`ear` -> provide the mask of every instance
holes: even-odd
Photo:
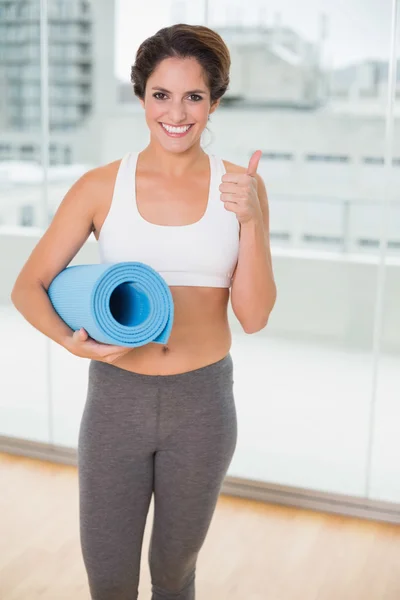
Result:
[[[219,99],[215,101],[212,105],[209,112],[210,112],[210,114],[214,112],[218,107],[220,103],[220,99]]]
[[[138,98],[140,103],[143,109],[144,107],[145,109],[145,105],[144,100],[143,100],[140,98]]]

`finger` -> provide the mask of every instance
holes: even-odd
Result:
[[[228,193],[235,194],[243,192],[244,191],[240,188],[243,186],[241,186],[236,183],[221,183],[219,187],[219,191],[222,193]],[[248,181],[246,181],[246,184],[248,184]]]
[[[236,194],[224,193],[222,193],[220,198],[222,202],[227,203],[225,202],[230,202],[236,204],[238,203],[239,199],[239,198]]]
[[[234,202],[226,201],[224,204],[225,209],[235,213],[238,209],[238,204]]]
[[[115,351],[108,353],[104,356],[102,356],[102,359],[106,361],[111,363],[115,361],[122,356],[126,354],[129,349],[130,348],[122,347],[117,347],[119,351]]]
[[[102,346],[109,349],[111,351],[118,350],[120,351],[127,347],[126,346],[113,344],[107,344],[103,343]]]
[[[72,336],[75,341],[82,341],[81,332],[80,328],[79,330],[75,330],[73,333],[73,336]]]
[[[122,346],[114,345],[101,344],[102,348],[102,354],[105,356],[111,356],[118,355],[122,353],[126,350],[127,350],[127,347]]]
[[[93,341],[88,342],[88,344],[102,356],[105,356],[121,351],[121,347],[120,346],[101,343]]]
[[[90,338],[84,341],[81,341],[83,350],[93,353],[93,352],[99,356],[102,357],[110,353],[110,346],[98,342]]]
[[[221,178],[221,182],[224,183],[229,183],[239,185],[248,183],[248,175],[245,173],[225,173]]]
[[[106,360],[110,363],[114,363],[120,356],[124,354],[123,352],[119,352],[118,354],[108,356]]]
[[[84,329],[82,328],[79,329],[74,331],[73,333],[73,337],[74,337],[77,339],[84,339],[86,333]]]
[[[256,174],[260,159],[262,154],[262,150],[258,150],[253,153],[253,154],[250,159],[247,171],[247,174],[253,176],[253,178]]]

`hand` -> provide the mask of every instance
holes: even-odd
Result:
[[[90,338],[85,329],[81,328],[81,329],[74,331],[73,335],[67,339],[67,341],[64,345],[66,349],[76,356],[100,361],[109,363],[113,363],[120,357],[128,353],[133,348],[100,343]]]
[[[225,173],[222,177],[222,182],[219,187],[221,194],[221,199],[224,203],[225,209],[234,212],[239,222],[243,224],[251,220],[262,218],[262,214],[257,191],[257,183],[256,174],[262,151],[255,151],[250,159],[246,173]]]

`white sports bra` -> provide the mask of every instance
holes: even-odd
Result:
[[[139,261],[153,267],[165,280],[169,286],[200,286],[229,288],[238,257],[239,247],[239,223],[234,213],[226,210],[220,198],[219,186],[223,175],[226,171],[223,161],[215,156],[209,154],[211,174],[207,208],[201,219],[189,225],[175,226],[153,224],[142,217],[138,210],[136,200],[136,168],[139,152],[130,152],[122,158],[117,172],[112,201],[98,239],[101,263],[113,263],[127,261]]]

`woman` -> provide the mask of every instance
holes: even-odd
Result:
[[[32,325],[76,356],[90,359],[87,398],[79,431],[78,458],[81,546],[93,600],[131,600],[137,597],[143,535],[150,501],[154,491],[154,518],[149,555],[153,600],[194,600],[196,561],[211,521],[221,487],[235,449],[237,433],[230,332],[227,313],[230,288],[232,308],[246,333],[259,331],[266,325],[276,297],[269,242],[268,202],[264,182],[256,172],[261,153],[255,151],[246,169],[203,152],[199,141],[210,114],[215,111],[229,84],[230,53],[219,35],[206,27],[181,24],[162,29],[140,45],[132,71],[134,91],[144,109],[151,142],[140,152],[133,152],[116,161],[87,172],[68,191],[49,226],[19,274],[11,296],[16,307]],[[69,264],[93,230],[104,262],[139,260],[152,266],[168,281],[174,300],[174,324],[168,345],[150,344],[134,349],[96,343],[85,330],[73,331],[55,314],[46,292],[53,278]]]

